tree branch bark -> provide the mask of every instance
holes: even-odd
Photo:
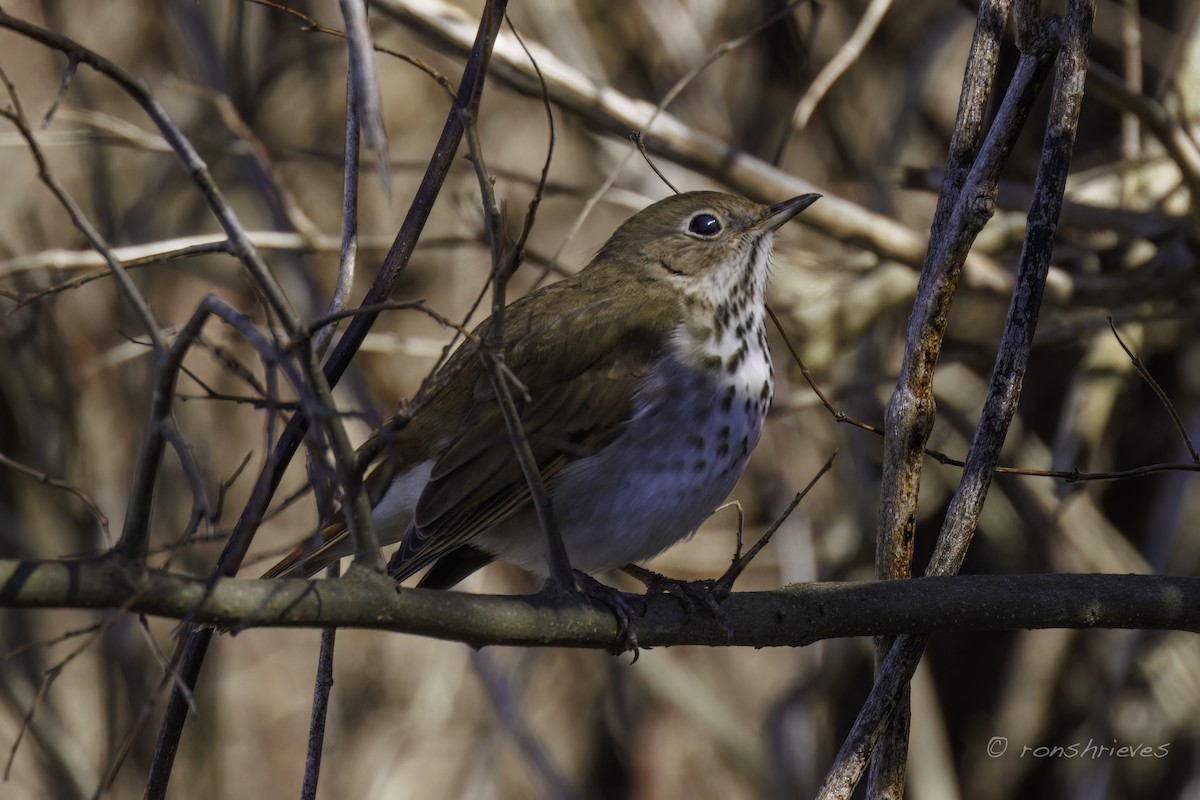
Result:
[[[624,650],[613,615],[602,607],[541,605],[528,596],[492,596],[395,587],[390,581],[372,576],[331,580],[263,580],[222,578],[211,584],[205,579],[151,570],[125,558],[69,561],[0,560],[0,608],[118,609],[238,630],[262,627],[318,628],[345,627],[386,630],[461,642],[471,645],[548,646]],[[644,646],[694,645],[771,647],[807,645],[830,637],[1056,628],[1123,628],[1200,631],[1200,577],[1138,575],[1060,574],[1052,575],[984,575],[928,577],[899,581],[794,584],[771,592],[735,592],[722,604],[734,631],[731,638],[722,622],[700,612],[690,619],[681,602],[667,595],[648,596],[646,615],[638,621],[639,643]]]

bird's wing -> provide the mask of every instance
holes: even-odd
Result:
[[[634,312],[638,297],[600,293],[549,319],[532,320],[525,305],[510,307],[506,321],[506,365],[526,386],[527,398],[512,389],[523,428],[543,481],[551,488],[567,464],[610,444],[633,413],[633,394],[675,326],[674,319],[650,319]],[[532,500],[498,403],[485,373],[480,371],[466,425],[435,465],[417,505],[415,519],[392,562],[394,576],[401,580],[526,507]]]

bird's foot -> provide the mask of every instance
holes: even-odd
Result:
[[[725,629],[731,639],[733,635],[732,623],[719,603],[729,596],[733,584],[724,578],[715,580],[709,579],[686,581],[675,579],[635,565],[628,565],[622,570],[646,585],[646,595],[657,594],[667,594],[679,601],[684,607],[687,621],[691,621],[698,606],[706,609]]]
[[[638,656],[639,648],[634,618],[646,614],[647,605],[642,595],[626,593],[602,583],[584,572],[573,570],[573,585],[565,587],[551,579],[540,592],[555,602],[577,602],[581,600],[590,604],[603,606],[613,613],[618,623],[618,638],[623,641],[623,649],[633,652],[635,662]]]

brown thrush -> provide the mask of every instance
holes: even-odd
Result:
[[[583,271],[514,301],[504,312],[502,360],[527,389],[527,398],[516,398],[521,421],[545,485],[572,566],[589,574],[647,559],[694,533],[735,486],[756,443],[773,396],[773,374],[764,321],[764,295],[774,231],[820,197],[811,193],[768,207],[736,196],[708,191],[675,195],[651,205],[622,224]],[[445,589],[497,557],[545,576],[545,543],[506,426],[474,344],[461,345],[436,376],[434,394],[388,444],[366,480],[381,544],[402,541],[388,568],[398,582],[432,565],[419,585]],[[266,577],[309,575],[352,550],[343,522],[336,518],[321,529],[322,544],[304,543],[271,569]],[[475,331],[485,337],[490,320]]]

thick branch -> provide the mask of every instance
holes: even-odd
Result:
[[[771,592],[738,592],[722,603],[734,631],[731,638],[723,624],[701,613],[690,618],[675,597],[647,596],[647,615],[638,622],[639,643],[644,647],[688,644],[718,646],[801,646],[834,637],[965,631],[1055,628],[1125,628],[1200,631],[1200,577],[1062,574],[928,577],[904,581],[796,584]],[[210,586],[205,580],[148,570],[129,560],[110,558],[74,561],[0,561],[0,607],[115,609],[239,629],[258,627],[350,627],[388,630],[463,642],[473,646],[498,645],[623,649],[614,617],[606,611],[585,605],[539,605],[525,596],[489,596],[396,587],[377,575],[333,580],[282,580],[220,579]]]

